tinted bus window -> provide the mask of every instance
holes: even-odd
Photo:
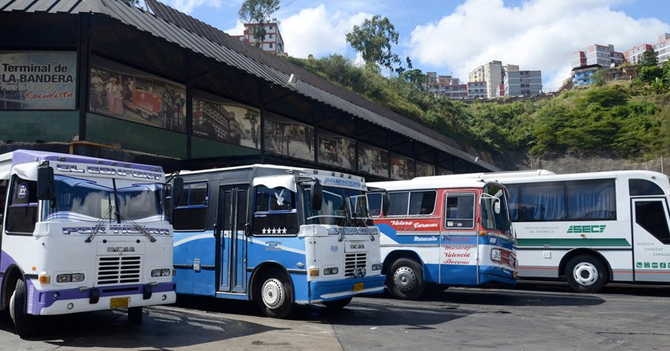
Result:
[[[642,179],[629,179],[629,190],[631,196],[654,195],[664,195],[663,190],[656,184],[650,181]]]
[[[666,217],[663,207],[663,203],[660,201],[640,201],[635,203],[635,209],[636,223],[638,224],[664,244],[670,244],[670,234]]]
[[[37,220],[38,209],[36,193],[37,185],[35,181],[28,181],[14,176],[10,197],[7,210],[6,231],[14,233],[33,233]]]
[[[396,192],[389,194],[390,205],[388,213],[389,216],[400,216],[407,215],[408,202],[409,196],[409,192]]]
[[[445,222],[445,228],[464,229],[470,229],[474,228],[475,200],[475,194],[469,193],[452,193],[454,194],[448,194],[446,201]]]
[[[382,205],[382,194],[378,193],[369,193],[367,194],[368,200],[368,205],[370,209],[370,215],[373,217],[378,217],[381,215]]]
[[[290,190],[282,187],[276,188],[268,188],[264,186],[255,186],[254,207],[253,230],[254,235],[292,235],[297,234],[299,230],[296,198],[296,194]]]
[[[434,211],[437,191],[416,191],[410,193],[409,208],[408,215],[423,215],[432,214]]]
[[[205,230],[207,226],[207,216],[209,185],[205,182],[197,183],[184,184],[183,192],[177,196],[177,204],[174,210],[174,216],[173,225],[175,230]]]

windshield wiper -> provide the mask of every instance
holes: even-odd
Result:
[[[112,221],[111,217],[112,213],[111,200],[108,196],[109,204],[109,206],[107,210],[107,213],[100,218],[94,227],[94,228],[91,234],[85,241],[85,243],[90,243],[95,236],[97,236],[101,229],[104,228],[103,223],[107,220]]]

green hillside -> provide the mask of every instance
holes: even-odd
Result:
[[[288,58],[291,62],[407,117],[420,122],[452,138],[469,150],[476,150],[485,155],[497,164],[517,163],[525,157],[548,158],[570,156],[579,157],[602,157],[618,159],[638,160],[670,153],[670,92],[670,64],[666,64],[651,81],[613,82],[605,84],[601,81],[593,87],[568,91],[556,97],[524,100],[503,98],[495,101],[456,101],[427,94],[420,86],[425,76],[420,70],[411,70],[389,78],[383,76],[375,66],[357,67],[342,56],[334,55],[325,58],[304,60]]]

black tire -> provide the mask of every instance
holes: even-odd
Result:
[[[292,285],[285,273],[278,269],[273,269],[262,276],[257,285],[255,297],[263,314],[269,317],[278,318],[283,318],[289,315],[292,311],[294,307],[294,294]]]
[[[329,301],[324,301],[323,303],[326,307],[327,309],[332,310],[334,311],[343,309],[345,307],[352,301],[352,297],[342,299]]]
[[[607,283],[608,277],[607,269],[604,263],[599,259],[589,255],[580,255],[570,259],[566,265],[565,272],[566,279],[569,285],[574,291],[582,293],[594,293],[598,291]]]
[[[26,313],[27,296],[26,285],[25,281],[22,279],[18,279],[14,291],[10,298],[10,303],[9,307],[10,311],[10,315],[14,323],[17,334],[22,338],[25,338],[33,336],[37,334],[37,329],[35,323],[35,316]]]
[[[128,308],[128,318],[130,323],[133,324],[139,324],[142,322],[143,316],[143,308],[141,307],[130,307],[132,308]]]
[[[395,298],[412,300],[420,298],[424,292],[426,284],[423,279],[423,273],[421,264],[413,260],[405,258],[397,259],[392,265],[391,268],[387,273],[386,285],[388,290]]]

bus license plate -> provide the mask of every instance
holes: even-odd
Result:
[[[364,283],[360,282],[359,283],[355,283],[354,287],[353,288],[354,293],[355,291],[359,291],[363,290],[363,287]]]
[[[513,271],[513,278],[517,278],[517,271]]]
[[[118,298],[111,298],[110,303],[110,307],[111,309],[118,308],[126,308],[129,306],[129,302],[130,298],[128,297],[120,297]]]

